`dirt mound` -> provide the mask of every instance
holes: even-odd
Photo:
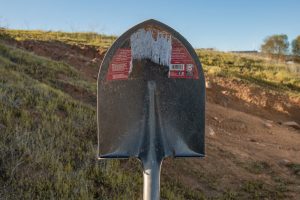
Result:
[[[93,46],[72,45],[60,42],[61,41],[39,41],[33,40],[17,41],[10,39],[5,41],[10,45],[30,51],[40,56],[44,56],[57,61],[61,61],[65,62],[78,69],[86,79],[92,81],[97,79],[98,69],[107,50],[103,48],[97,48]]]
[[[85,46],[76,46],[54,41],[49,42],[41,41],[25,41],[18,44],[25,48],[25,49],[33,52],[38,55],[42,56],[49,57],[54,60],[63,61],[75,67],[88,79],[92,79],[97,80],[98,70],[105,52],[103,49],[96,49],[95,47]]]
[[[207,89],[207,100],[214,103],[237,110],[248,113],[268,119],[277,122],[292,120],[300,123],[300,97],[292,97],[287,94],[277,91],[247,83],[242,80],[227,78],[216,77],[212,78],[211,77],[207,79],[210,82],[211,88]]]

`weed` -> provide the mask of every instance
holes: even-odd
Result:
[[[244,167],[250,172],[256,174],[264,173],[270,171],[270,166],[267,162],[263,161],[257,161],[253,162],[248,163],[250,164],[245,164]]]
[[[295,175],[300,176],[300,164],[294,163],[290,163],[286,165],[286,166],[292,170]]]

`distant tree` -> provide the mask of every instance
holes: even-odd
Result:
[[[297,37],[297,38],[292,41],[292,51],[295,56],[300,56],[300,35],[298,36]]]
[[[288,37],[287,35],[283,34],[279,35],[273,35],[266,38],[261,46],[261,48],[262,52],[268,54],[272,56],[276,56],[278,59],[282,57],[286,54],[288,53],[289,46]]]

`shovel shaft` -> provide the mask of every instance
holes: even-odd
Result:
[[[151,81],[148,82],[149,105],[148,127],[149,135],[149,141],[148,139],[149,144],[149,148],[147,154],[147,155],[143,161],[143,179],[144,183],[143,192],[143,200],[159,200],[160,198],[160,177],[161,163],[161,159],[158,159],[155,143],[156,141],[156,133],[155,129],[156,125],[155,126],[156,121],[155,116],[155,94],[156,86],[155,82]]]
[[[143,187],[143,200],[159,200],[160,198],[160,177],[161,163],[159,163],[155,161],[156,162],[149,163],[150,166],[149,166],[144,170],[143,175],[144,186]]]

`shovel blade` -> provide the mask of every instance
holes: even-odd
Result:
[[[142,160],[148,160],[150,155],[155,155],[152,159],[159,161],[168,156],[181,157],[203,157],[205,153],[204,141],[205,119],[205,83],[201,64],[195,52],[189,43],[176,31],[166,25],[154,20],[148,20],[132,28],[122,35],[112,46],[107,53],[101,65],[98,77],[98,100],[97,105],[98,127],[98,158],[121,158],[136,157]]]

